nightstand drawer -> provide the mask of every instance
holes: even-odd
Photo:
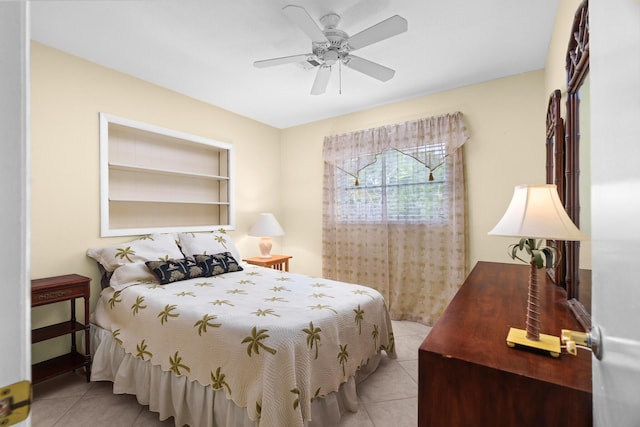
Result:
[[[31,293],[31,307],[69,300],[75,298],[89,298],[90,294],[90,290],[88,284],[90,280],[89,278],[75,274],[32,280]]]

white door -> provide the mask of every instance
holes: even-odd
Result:
[[[30,255],[29,174],[28,166],[29,150],[29,65],[28,4],[24,2],[0,2],[0,197],[0,257],[3,267],[0,277],[0,320],[2,331],[2,340],[0,354],[0,388],[31,379],[30,324]],[[30,427],[30,419],[18,424]]]
[[[640,149],[640,0],[591,0],[590,5],[590,43],[591,112],[592,246],[593,262],[592,321],[601,327],[603,338],[603,356],[601,361],[593,360],[594,426],[640,427]]]

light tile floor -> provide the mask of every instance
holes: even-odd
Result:
[[[113,395],[111,382],[86,383],[82,373],[69,373],[34,386],[34,402],[32,407],[31,418],[33,427],[108,427],[141,427],[174,426],[173,418],[159,422],[158,414],[149,411],[148,407],[140,405],[132,395]],[[417,423],[418,349],[431,328],[418,323],[403,321],[394,321],[393,325],[398,358],[394,360],[383,357],[377,372],[358,385],[359,409],[357,413],[346,413],[341,420],[340,427],[415,427]]]

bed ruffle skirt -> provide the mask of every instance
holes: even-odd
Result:
[[[171,371],[162,371],[160,367],[126,353],[115,341],[111,332],[91,323],[91,347],[93,355],[91,374],[91,381],[113,381],[113,394],[134,394],[140,404],[149,406],[149,410],[158,413],[161,421],[173,416],[177,427],[188,425],[192,427],[256,427],[258,423],[250,419],[245,408],[237,406],[222,390],[216,391],[195,381],[191,382],[184,376],[175,376]],[[356,375],[341,385],[338,391],[312,401],[311,408],[312,420],[304,422],[306,427],[337,426],[342,414],[347,411],[356,412],[358,408],[356,384],[364,380],[377,369],[381,358],[380,353],[357,371]]]

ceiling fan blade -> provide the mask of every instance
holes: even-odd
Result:
[[[253,65],[258,68],[262,68],[291,63],[295,63],[302,62],[306,61],[310,54],[298,54],[300,55],[295,55],[283,57],[255,61]]]
[[[377,42],[394,36],[407,31],[408,27],[408,24],[406,20],[398,15],[395,15],[358,33],[350,37],[348,41],[349,47],[353,50],[361,48]]]
[[[394,70],[379,64],[350,54],[343,63],[346,66],[369,76],[384,82],[390,80],[394,76],[395,72]]]
[[[331,67],[326,65],[319,68],[311,90],[311,95],[318,95],[323,94],[326,90],[331,72]]]
[[[328,40],[316,23],[310,16],[303,7],[294,5],[288,5],[283,8],[283,12],[287,15],[288,18],[295,22],[300,29],[314,42],[322,43]]]

